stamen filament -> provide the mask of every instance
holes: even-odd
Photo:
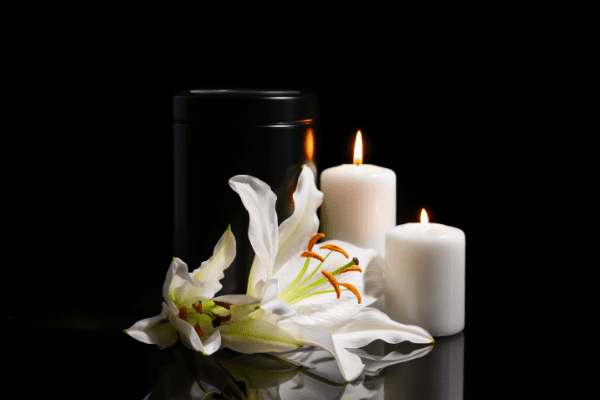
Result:
[[[300,294],[306,291],[306,289],[302,287],[310,280],[319,269],[323,263],[324,261],[317,265],[317,266],[312,272],[297,288],[287,295],[285,300],[284,298],[284,302],[285,301],[292,299],[296,297]],[[327,258],[332,252],[330,251],[324,258],[323,260],[326,260]]]
[[[318,286],[328,281],[324,277],[317,280],[311,284],[305,287],[303,285],[311,278],[321,265],[321,263],[313,272],[310,276],[303,281],[299,288],[298,288],[291,293],[287,295],[285,301],[289,303],[288,299],[289,300],[293,299],[317,286]],[[334,276],[339,275],[340,272],[355,265],[355,261],[354,260],[339,268],[332,273],[330,273]],[[332,253],[331,251],[325,258],[325,259]]]
[[[324,261],[320,263],[306,279],[301,283],[300,287],[301,287],[309,281],[319,269],[323,263]],[[324,260],[326,260],[332,252],[331,250],[324,258]]]
[[[280,299],[286,295],[291,289],[295,287],[302,278],[304,275],[308,267],[310,262],[310,258],[307,258],[305,263],[300,273],[289,286],[285,288],[277,297],[277,299]]]

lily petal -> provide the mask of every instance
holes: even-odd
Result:
[[[246,175],[238,175],[230,178],[229,183],[232,188],[240,197],[249,215],[249,222],[248,237],[256,256],[250,272],[247,294],[252,295],[254,286],[260,279],[269,279],[272,274],[272,269],[276,258],[278,246],[278,231],[277,216],[275,207],[276,196],[267,184],[256,178]]]
[[[251,296],[239,294],[233,294],[229,295],[219,296],[211,300],[222,302],[229,303],[236,306],[240,306],[254,304],[260,304],[261,299]]]
[[[305,346],[314,346],[326,351],[335,358],[345,382],[350,382],[357,378],[361,373],[364,367],[359,356],[351,353],[340,344],[334,341],[330,332],[327,328],[321,326],[311,325],[301,325],[285,322],[278,325],[290,332],[303,341]]]
[[[163,302],[161,313],[156,316],[138,321],[124,332],[137,340],[149,344],[157,344],[161,350],[162,349],[169,347],[175,343],[178,339],[177,333],[170,323],[167,317],[167,304]]]
[[[298,339],[279,327],[277,323],[278,316],[263,310],[257,310],[234,324],[227,326],[227,330],[222,335],[222,341],[224,346],[238,352],[247,354],[251,353],[282,352],[296,349],[304,344]]]
[[[224,270],[230,266],[236,254],[236,243],[235,238],[231,230],[231,226],[229,226],[214,248],[212,257],[208,260],[203,262],[200,267],[194,270],[191,275],[194,279],[201,283],[202,290],[198,294],[206,298],[212,298],[222,287],[220,280],[224,278]]]
[[[180,285],[182,284],[181,280],[186,280],[191,282],[192,280],[189,276],[187,264],[180,259],[175,257],[172,261],[169,269],[167,272],[166,278],[162,288],[162,292],[163,298],[167,303],[171,302],[169,294],[174,279],[176,279]]]
[[[282,300],[275,299],[270,301],[265,304],[261,304],[261,308],[279,316],[284,317],[288,317],[295,314],[296,312],[295,308],[286,302]]]
[[[376,339],[380,339],[390,343],[399,343],[405,341],[409,341],[415,343],[431,343],[435,340],[427,331],[420,327],[413,325],[405,325],[394,321],[383,312],[374,308],[367,307],[346,322],[330,328],[334,341],[345,348],[358,348],[366,345]]]
[[[278,253],[273,268],[273,275],[288,260],[292,257],[296,256],[301,249],[305,249],[310,238],[316,234],[319,226],[319,220],[317,214],[317,210],[323,202],[323,193],[318,190],[315,184],[315,178],[312,170],[304,165],[298,179],[296,188],[293,195],[294,205],[294,210],[293,214],[279,225]]]

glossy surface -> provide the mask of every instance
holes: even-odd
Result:
[[[471,371],[475,370],[475,347],[469,347],[468,333],[463,332],[449,337],[437,338],[434,347],[406,342],[392,345],[377,340],[365,348],[360,354],[366,367],[360,378],[350,384],[341,381],[334,362],[325,353],[305,352],[293,362],[265,355],[248,355],[222,350],[209,357],[191,351],[179,343],[165,350],[135,341],[120,331],[130,323],[160,304],[155,293],[129,293],[105,298],[83,299],[39,309],[36,313],[9,319],[8,339],[10,343],[7,362],[11,366],[9,380],[25,399],[42,393],[60,393],[62,398],[191,399],[205,398],[238,399],[253,398],[314,399],[465,399],[465,388],[471,387],[471,394],[477,393],[478,382],[465,375],[465,365],[471,361]],[[385,363],[390,357],[398,358],[399,353],[407,356],[399,362]],[[211,391],[214,397],[202,397]]]

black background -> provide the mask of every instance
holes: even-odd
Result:
[[[493,367],[509,340],[529,342],[532,328],[547,332],[537,291],[548,287],[548,261],[557,262],[561,233],[556,226],[578,213],[573,201],[588,204],[593,162],[586,153],[598,131],[598,57],[597,26],[589,10],[574,6],[530,8],[486,5],[401,5],[396,9],[347,6],[330,11],[300,3],[291,9],[227,6],[217,10],[203,6],[193,10],[175,6],[107,7],[80,2],[77,6],[27,9],[13,15],[15,23],[6,47],[2,124],[4,224],[3,258],[8,315],[58,310],[67,305],[124,294],[135,297],[161,285],[172,257],[173,210],[172,95],[183,89],[230,87],[267,88],[311,88],[320,101],[321,152],[319,170],[351,161],[349,146],[360,128],[367,144],[365,162],[393,169],[398,177],[399,224],[417,220],[421,207],[429,209],[431,221],[462,228],[467,237],[467,311],[466,324],[467,378],[472,375],[471,395],[476,383],[493,382],[485,370]],[[115,316],[114,323],[125,328],[146,315],[141,304],[136,313]],[[76,364],[85,358],[65,346],[52,355]],[[52,345],[42,338],[34,347]],[[23,352],[32,347],[17,341]],[[85,339],[77,343],[85,352]]]

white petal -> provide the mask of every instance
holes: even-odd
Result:
[[[177,341],[178,337],[177,333],[167,318],[167,304],[163,302],[161,313],[156,316],[138,321],[128,329],[124,331],[137,340],[145,343],[158,345],[161,350],[172,345]]]
[[[167,303],[171,301],[169,295],[174,278],[177,282],[176,285],[179,286],[183,283],[184,280],[193,281],[189,275],[187,264],[178,258],[173,258],[168,271],[166,277],[165,281],[163,285],[162,292],[163,298]]]
[[[230,295],[225,295],[214,298],[211,300],[229,303],[236,306],[240,306],[252,304],[260,304],[261,299],[251,296],[239,294],[234,294]]]
[[[376,309],[367,307],[345,323],[341,323],[336,326],[330,328],[335,342],[346,348],[356,348],[364,346],[376,339],[380,339],[390,343],[397,343],[405,341],[409,341],[415,343],[433,343],[433,338],[427,331],[420,327],[413,325],[405,325],[394,321],[383,312]]]
[[[310,238],[316,234],[319,226],[319,220],[317,214],[317,210],[323,202],[323,193],[318,190],[315,184],[315,178],[313,173],[310,168],[303,166],[302,170],[298,178],[296,189],[293,195],[294,205],[294,210],[293,214],[279,225],[278,253],[273,268],[273,273],[276,273],[278,269],[292,257],[296,256],[300,250],[306,250]]]
[[[270,301],[265,304],[261,304],[261,308],[279,316],[284,317],[288,317],[295,314],[296,312],[295,308],[284,301],[275,299]]]
[[[335,358],[341,373],[345,381],[349,382],[357,378],[361,373],[364,366],[358,356],[351,353],[334,341],[330,332],[325,328],[321,326],[307,325],[302,326],[288,322],[278,324],[280,327],[291,333],[304,342],[305,346],[314,346],[326,351]]]
[[[180,307],[183,304],[190,303],[199,300],[205,300],[206,298],[201,295],[202,289],[199,282],[191,278],[188,272],[182,269],[178,269],[172,276],[168,294],[169,293],[170,297],[166,300],[169,305],[172,301],[171,296],[179,303],[176,307]]]
[[[257,258],[261,262],[254,262],[249,276],[248,294],[252,295],[252,289],[258,280],[270,278],[277,253],[278,245],[278,229],[276,209],[275,208],[276,196],[267,184],[256,178],[246,175],[237,175],[230,179],[229,183],[232,188],[240,197],[249,215],[249,223],[248,236]]]
[[[207,298],[212,298],[222,287],[219,281],[224,278],[224,270],[228,268],[235,257],[236,253],[236,241],[229,225],[227,229],[221,237],[214,249],[212,257],[208,260],[203,262],[200,267],[193,271],[190,275],[201,283],[202,291],[200,295]]]
[[[276,298],[278,294],[279,290],[278,283],[277,279],[270,279],[265,282],[262,297],[262,304],[267,303]]]
[[[232,325],[227,325],[227,330],[222,333],[222,340],[223,346],[242,353],[247,353],[278,352],[293,350],[303,345],[303,343],[289,333],[279,327],[276,322],[279,317],[276,315],[262,310],[258,310]]]

